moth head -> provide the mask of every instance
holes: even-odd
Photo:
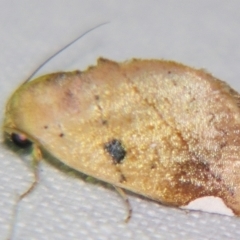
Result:
[[[15,145],[21,148],[27,148],[32,145],[32,141],[30,136],[28,135],[26,131],[26,126],[30,124],[24,122],[26,113],[26,107],[29,106],[25,104],[26,101],[24,97],[26,96],[24,90],[22,94],[22,89],[24,89],[24,85],[22,85],[14,93],[10,98],[6,105],[5,114],[3,125],[3,130],[5,134],[6,139],[8,139],[12,141]],[[32,102],[28,99],[27,100],[28,102]],[[26,117],[28,118],[28,113]]]

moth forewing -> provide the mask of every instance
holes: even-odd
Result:
[[[23,134],[47,150],[55,157],[67,165],[79,171],[107,182],[115,186],[127,189],[165,204],[182,207],[187,205],[195,200],[210,196],[221,199],[223,203],[237,215],[240,215],[240,159],[240,127],[239,94],[224,83],[202,70],[197,70],[174,62],[159,60],[144,60],[136,59],[122,63],[99,58],[97,66],[89,67],[86,71],[62,72],[46,75],[23,85],[14,93],[8,102],[4,125],[4,129]]]

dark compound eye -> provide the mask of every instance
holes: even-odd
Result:
[[[22,148],[26,148],[30,146],[31,146],[32,142],[28,140],[24,134],[20,134],[12,133],[11,136],[11,138],[14,143],[15,144],[19,147]]]

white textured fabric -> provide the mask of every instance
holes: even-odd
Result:
[[[85,36],[79,41],[46,65],[37,75],[62,70],[84,69],[87,65],[95,64],[97,58],[101,56],[120,61],[134,57],[143,58],[161,58],[175,60],[199,68],[205,68],[215,76],[230,83],[236,90],[240,91],[239,75],[240,49],[240,22],[240,1],[196,0],[169,1],[157,0],[131,0],[127,1],[107,0],[75,0],[71,1],[55,0],[48,1],[16,0],[18,1],[0,0],[0,28],[1,32],[0,47],[0,102],[1,120],[3,117],[5,104],[8,97],[39,64],[58,49],[88,29],[107,21],[111,22],[97,29]],[[21,240],[32,239],[42,240],[47,239],[55,240],[74,239],[97,239],[101,240],[110,239],[136,239],[140,240],[159,239],[240,239],[240,218],[223,216],[198,212],[188,212],[164,206],[129,193],[133,214],[129,224],[124,223],[126,212],[124,203],[117,193],[108,186],[87,181],[79,175],[59,165],[54,165],[48,162],[42,162],[40,169],[40,182],[34,192],[28,196],[19,204],[13,239]],[[30,156],[23,156],[19,150],[9,148],[3,142],[0,146],[0,239],[6,239],[11,225],[13,208],[18,194],[23,192],[29,185],[32,180],[32,172],[29,167]]]

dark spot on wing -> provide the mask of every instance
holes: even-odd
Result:
[[[174,86],[177,86],[177,82],[174,80],[172,81]]]
[[[64,137],[64,133],[60,133],[59,136],[60,137]]]
[[[152,163],[150,168],[152,169],[156,169],[157,167],[158,166],[154,163]]]
[[[123,183],[127,181],[126,177],[122,174],[121,173],[119,182],[122,183]]]
[[[100,96],[98,95],[96,95],[94,96],[96,101],[98,101],[100,98]]]
[[[123,163],[122,162],[122,161],[127,153],[122,145],[121,141],[116,139],[114,139],[109,142],[105,144],[104,145],[104,149],[109,153],[113,160],[115,164]]]
[[[65,92],[66,97],[71,98],[74,96],[73,92],[69,89],[68,88]]]
[[[102,120],[102,125],[107,125],[108,123],[108,121],[106,120]]]

